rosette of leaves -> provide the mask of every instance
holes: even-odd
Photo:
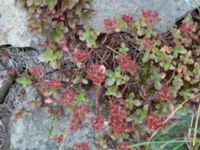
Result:
[[[157,49],[153,49],[151,54],[150,55],[150,59],[155,61],[156,63],[160,63],[158,64],[165,70],[163,71],[174,70],[174,68],[173,59],[174,59],[172,55],[168,55],[163,49],[159,49],[155,48]]]
[[[127,104],[127,107],[131,112],[134,107],[139,107],[143,105],[143,101],[138,99],[137,98],[133,92],[130,92],[125,100]]]
[[[129,49],[126,45],[125,43],[121,43],[120,45],[119,52],[121,53],[130,51],[129,50]]]
[[[63,28],[63,24],[66,28],[69,27],[73,29],[79,24],[83,21],[89,18],[89,17],[92,12],[91,8],[90,10],[89,0],[61,0],[63,1],[55,0],[20,0],[19,2],[26,8],[31,15],[31,17],[29,23],[29,28],[32,32],[41,34],[42,33],[48,33],[53,29],[52,33],[50,34],[53,39],[55,38],[56,40],[61,39],[62,34],[60,34],[60,31],[55,31],[55,28],[59,30]],[[62,24],[59,23],[62,22]],[[55,24],[58,23],[58,25]]]
[[[26,89],[32,84],[32,82],[27,74],[24,75],[19,78],[17,78],[16,82],[17,80],[17,84],[18,82],[21,86],[22,85],[23,88]]]
[[[132,114],[128,116],[127,120],[130,121],[134,122],[138,124],[143,123],[143,122],[147,115],[148,111],[148,105],[143,105],[142,107],[137,109],[132,113],[130,113]]]
[[[148,50],[145,48],[146,46],[143,45],[147,43],[143,42],[146,40],[143,39],[139,42],[141,42],[141,46],[140,44],[141,50],[144,50],[144,52],[142,56],[142,62],[146,63],[147,62],[151,60],[153,56],[154,57],[156,56],[152,55],[152,51],[153,50],[156,50],[158,49],[159,46],[160,48],[161,42],[160,40],[152,40],[152,45],[148,46],[149,47],[151,47],[152,50],[150,50]]]
[[[49,8],[51,10],[53,10],[58,2],[58,0],[20,0],[25,3],[24,4],[28,7],[29,11],[29,12],[34,13],[37,9],[39,7],[45,7],[45,6]]]
[[[170,90],[173,94],[175,98],[176,97],[178,93],[178,92],[182,87],[184,85],[184,81],[182,79],[179,75],[175,75],[173,79],[172,84],[170,88]]]
[[[159,72],[157,67],[153,66],[151,66],[149,72],[151,78],[153,79],[154,83],[154,87],[156,90],[160,90],[162,85],[161,84],[161,79],[162,81],[161,77],[160,72]]]
[[[65,26],[63,22],[58,22],[54,21],[53,23],[52,21],[52,29],[50,35],[51,35],[51,39],[56,42],[58,42],[62,40],[63,38],[64,40],[64,34],[68,32],[68,28]]]
[[[61,9],[66,12],[66,13],[68,20],[67,19],[69,27],[74,28],[75,28],[76,25],[80,23],[80,21],[82,21],[87,20],[90,16],[92,12],[92,10],[90,8],[90,3],[89,5],[90,0],[63,0],[62,2]]]
[[[194,22],[191,16],[192,15],[188,15],[181,23],[180,27],[175,26],[171,27],[171,30],[170,30],[173,37],[174,44],[175,42],[177,46],[178,45],[181,45],[189,48],[192,44],[193,42],[194,44],[195,39],[198,39],[198,37],[196,33],[197,29],[198,26],[196,22]]]
[[[152,27],[148,27],[146,23],[143,21],[139,19],[135,21],[131,27],[131,31],[133,35],[143,36],[150,37],[151,37],[152,33],[153,35],[153,31]]]
[[[44,53],[39,56],[39,60],[42,62],[49,63],[51,67],[55,69],[58,68],[59,68],[60,64],[60,60],[61,60],[63,56],[63,52],[61,51],[57,51],[52,48],[49,47]]]
[[[116,67],[114,71],[110,70],[107,70],[106,75],[107,76],[106,83],[105,82],[106,86],[108,86],[107,90],[106,95],[110,95],[117,96],[118,90],[118,86],[122,85],[126,83],[130,80],[130,77],[127,75],[123,75],[121,69],[118,67]]]
[[[87,26],[84,26],[84,33],[80,36],[80,40],[85,41],[86,41],[87,45],[87,47],[91,47],[96,48],[97,46],[96,41],[98,37],[99,34],[101,34],[97,31],[92,29]]]
[[[194,66],[193,70],[194,76],[195,78],[193,80],[195,83],[200,82],[200,62],[198,62],[194,64]]]
[[[155,114],[160,115],[168,115],[168,114],[170,111],[170,106],[168,102],[164,103],[164,102],[157,104],[155,107],[156,110],[154,112]]]
[[[48,26],[46,20],[40,20],[33,18],[29,20],[28,25],[28,30],[33,33],[36,34],[40,34],[40,35],[44,33],[46,32],[44,31],[46,31]]]
[[[87,97],[86,98],[87,94],[86,96],[86,92],[83,88],[79,93],[79,94],[75,96],[74,102],[77,104],[87,104],[89,101]]]
[[[84,83],[82,84],[87,85],[88,84],[88,80],[87,79],[82,77],[83,76],[77,75],[73,80],[73,82],[72,80],[73,84]]]
[[[115,84],[118,86],[124,84],[128,81],[129,81],[130,77],[128,75],[124,75],[122,74],[122,70],[118,67],[116,67],[114,71],[110,70],[107,70],[106,75],[107,75],[106,84],[108,86],[113,86]]]
[[[39,7],[44,5],[44,1],[42,0],[19,0],[20,3],[27,8],[28,8],[28,12],[32,14],[36,12]]]

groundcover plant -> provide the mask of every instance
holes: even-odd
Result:
[[[157,11],[142,9],[140,17],[136,19],[133,14],[125,14],[120,17],[110,18],[105,18],[104,23],[106,33],[100,33],[86,25],[79,24],[95,13],[90,7],[89,0],[19,0],[23,7],[27,9],[31,16],[28,27],[33,34],[40,35],[47,35],[46,48],[38,58],[43,65],[29,68],[22,74],[18,74],[17,82],[27,89],[32,83],[36,86],[39,92],[43,97],[43,103],[37,107],[56,107],[48,113],[57,118],[63,117],[66,112],[71,114],[70,118],[71,122],[69,130],[74,131],[84,126],[84,121],[88,113],[92,111],[93,115],[90,120],[96,138],[95,142],[97,149],[115,149],[119,150],[138,149],[161,149],[172,150],[198,149],[200,146],[200,133],[199,124],[200,106],[199,102],[200,98],[200,13],[197,9],[171,27],[167,33],[161,34],[152,29],[162,19]],[[56,80],[51,80],[44,77],[42,71],[49,66],[59,74]],[[61,150],[66,137],[67,132],[56,135],[50,135],[50,140],[60,143]],[[73,146],[71,150],[86,150],[90,149],[88,143],[80,143]],[[88,89],[94,89],[95,99],[88,98]],[[25,114],[26,110],[22,109],[18,114],[17,118],[21,117]]]

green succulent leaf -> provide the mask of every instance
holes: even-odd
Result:
[[[118,92],[118,87],[116,86],[110,86],[112,87],[108,87],[106,93],[106,95],[113,96],[117,96]]]
[[[50,62],[50,65],[54,68],[56,68],[60,59],[63,57],[63,53],[62,51],[58,51],[54,52],[55,51],[51,48],[47,48],[47,49],[44,53],[39,56],[39,60],[42,62],[46,62],[46,63]]]
[[[83,77],[82,82],[83,84],[87,85],[88,84],[88,80],[84,78]]]
[[[193,72],[196,76],[200,76],[200,65],[195,65],[197,66],[194,66]]]
[[[108,69],[107,71],[106,69],[106,75],[109,77],[114,77],[114,72],[113,71]]]
[[[73,79],[72,83],[73,81],[73,84],[76,84],[80,82],[80,76],[76,76],[76,77],[77,78]]]
[[[121,43],[121,47],[119,48],[119,52],[123,53],[124,52],[128,52],[129,50],[129,49],[126,45],[125,43]]]
[[[126,29],[127,27],[126,23],[124,21],[124,19],[123,21],[120,17],[118,20],[118,23],[121,29]]]
[[[84,29],[85,31],[80,38],[80,40],[85,41],[86,41],[88,47],[91,47],[96,48],[97,46],[96,42],[97,38],[100,33],[98,31],[94,30],[93,30],[87,26],[85,26]]]
[[[45,3],[51,10],[54,9],[55,5],[56,7],[57,1],[58,0],[45,0]]]
[[[159,81],[155,81],[154,83],[154,87],[156,90],[160,90],[162,85],[161,84]]]
[[[26,89],[27,87],[31,85],[32,81],[30,80],[28,75],[26,74],[16,80],[17,82],[18,83],[22,85],[22,87]]]
[[[149,61],[150,60],[150,56],[149,52],[145,52],[143,56],[142,60],[144,63]]]
[[[58,31],[53,31],[51,34],[52,37],[54,41],[58,42],[62,40],[64,38],[64,34],[62,33],[56,32]]]
[[[71,9],[80,1],[78,0],[64,0],[64,5],[67,9]]]
[[[75,96],[75,98],[74,102],[78,104],[85,104],[89,102],[89,101],[86,96],[86,91],[85,90],[81,90],[79,94]]]
[[[29,7],[34,4],[34,0],[27,0],[27,6]]]
[[[111,86],[113,86],[114,85],[116,80],[114,79],[116,78],[107,78],[106,81],[106,85]]]
[[[126,82],[130,80],[130,77],[128,75],[124,75],[126,76],[123,76],[123,80]]]

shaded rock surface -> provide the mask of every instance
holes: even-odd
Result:
[[[89,20],[89,25],[93,28],[94,28],[100,31],[104,31],[103,22],[104,18],[112,18],[118,16],[120,16],[127,13],[136,16],[140,16],[141,8],[153,10],[158,10],[161,16],[161,22],[157,25],[155,29],[161,32],[166,32],[169,26],[169,25],[173,23],[182,17],[188,12],[194,9],[195,7],[200,6],[200,0],[196,0],[196,3],[192,3],[193,0],[141,0],[93,0],[92,3],[92,8],[96,11],[96,15],[92,17],[90,21]]]
[[[7,75],[7,70],[1,63],[0,66],[0,104],[4,102],[3,101],[6,95],[7,94],[11,83],[9,82],[5,83],[5,82],[10,80],[8,76]]]
[[[5,46],[0,46],[0,104],[2,104],[5,97],[8,93],[14,79],[14,73],[17,71],[22,72],[22,71],[27,69],[30,67],[39,65],[39,60],[38,62],[37,56],[39,55],[38,51],[32,48],[24,48],[14,47],[10,45],[3,45]]]

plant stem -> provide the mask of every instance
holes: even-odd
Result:
[[[47,143],[48,143],[51,137],[52,132],[55,125],[55,123],[57,119],[57,114],[53,114],[52,119],[51,125],[49,129],[48,128],[49,132],[48,139]]]
[[[100,86],[97,85],[96,88],[96,95],[95,102],[96,106],[95,104],[95,111],[97,115],[99,112],[99,98]]]
[[[59,147],[59,150],[62,150],[66,139],[67,138],[67,134],[69,129],[69,127],[67,127],[64,132],[64,136],[62,141]]]
[[[195,126],[193,138],[193,146],[195,146],[197,133],[198,124],[200,116],[200,103],[198,107],[197,117],[195,122]]]
[[[107,48],[116,54],[120,55],[121,54],[109,46],[106,46]]]

